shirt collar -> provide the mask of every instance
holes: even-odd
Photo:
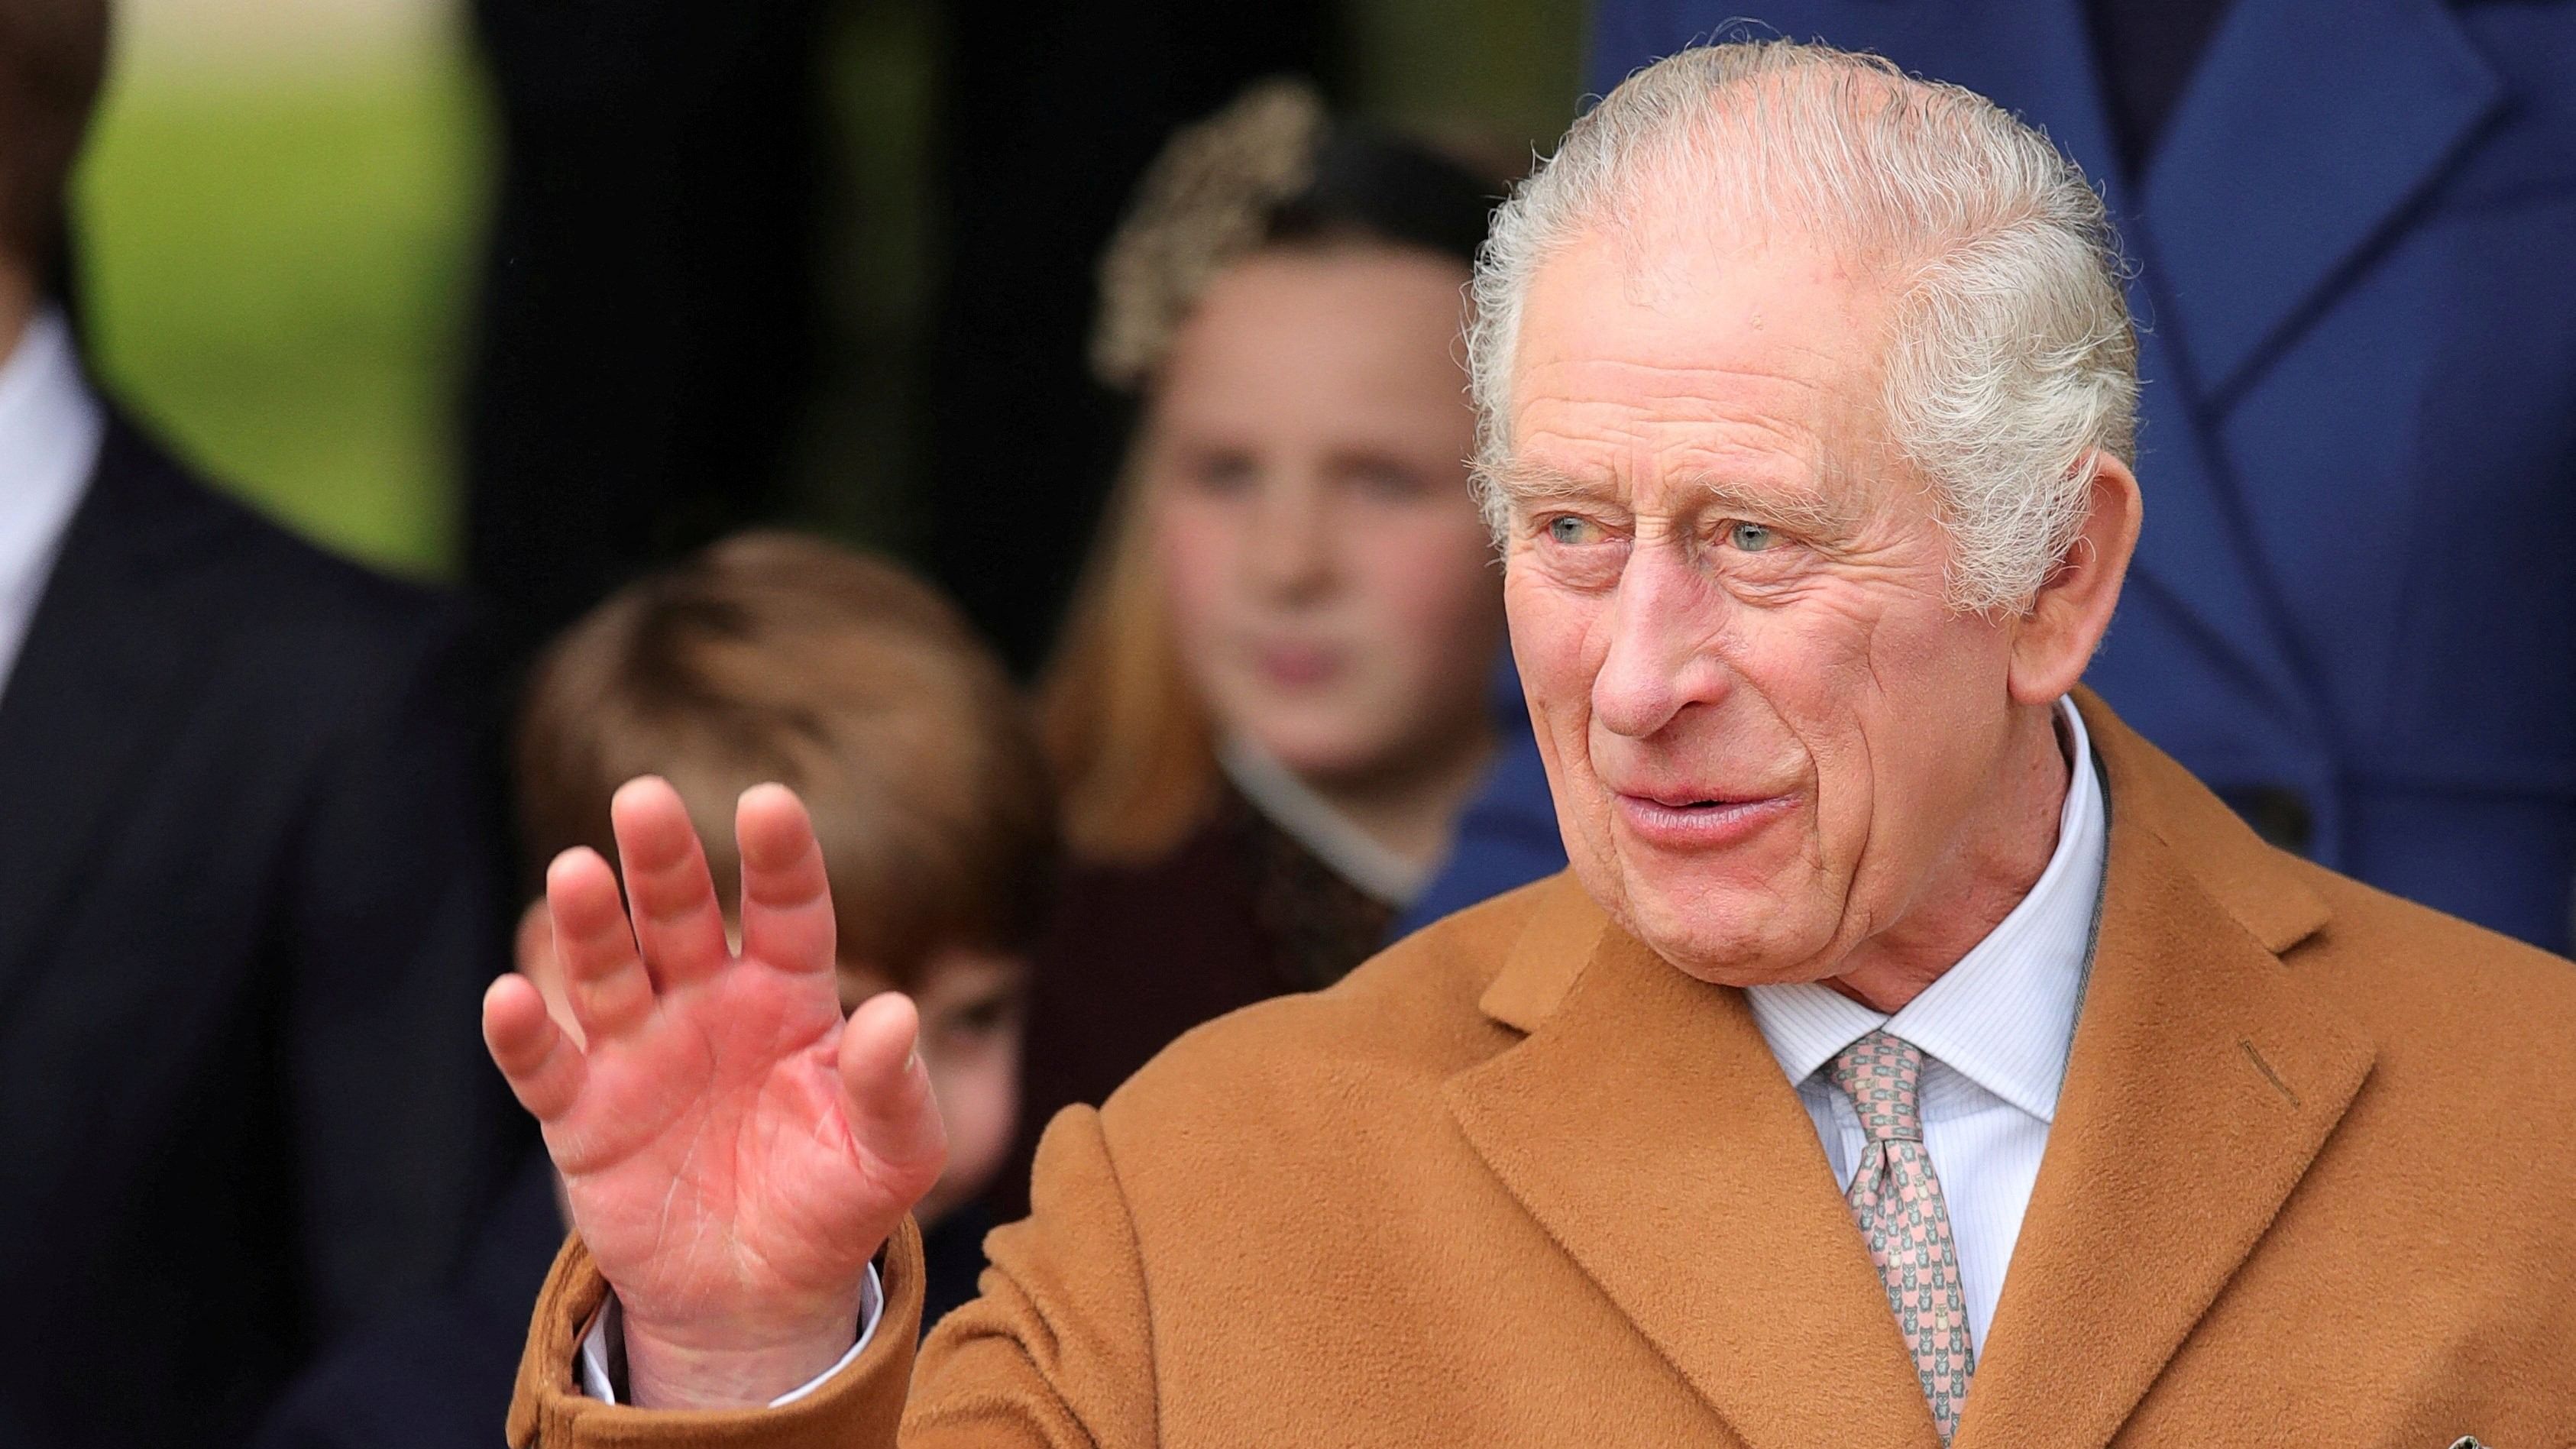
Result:
[[[1269,754],[1240,736],[1230,736],[1218,744],[1218,763],[1228,779],[1264,817],[1362,893],[1401,912],[1418,899],[1429,878],[1429,866],[1401,856],[1375,840]]]
[[[15,347],[0,364],[0,593],[25,587],[45,569],[93,469],[104,432],[104,411],[83,380],[69,327],[58,310],[47,307],[29,322]]]
[[[1803,1082],[1854,1040],[1882,1027],[2009,1104],[2044,1122],[2052,1122],[2082,991],[2102,882],[2108,822],[2085,726],[2069,699],[2058,705],[2073,761],[2056,848],[2036,884],[1993,931],[1895,1015],[1882,1014],[1819,983],[1754,986],[1745,992],[1759,1026],[1779,1065],[1793,1083]]]

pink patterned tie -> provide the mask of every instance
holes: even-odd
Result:
[[[1919,1047],[1875,1029],[1838,1053],[1830,1065],[1831,1078],[1853,1102],[1867,1139],[1846,1198],[1880,1273],[1897,1323],[1912,1352],[1942,1443],[1954,1438],[1974,1367],[1964,1294],[1950,1222],[1934,1169],[1924,1146],[1918,1104],[1924,1056]]]

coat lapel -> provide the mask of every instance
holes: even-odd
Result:
[[[2085,713],[2108,771],[2113,819],[2099,939],[2055,1123],[1963,1420],[1959,1448],[2026,1443],[2094,1447],[2108,1443],[2268,1228],[2370,1072],[2374,1048],[2359,1028],[2286,967],[2277,955],[2324,923],[2326,909],[2284,858],[2270,854],[2195,782],[2088,699]]]
[[[1609,924],[1569,878],[1561,879],[1484,1003],[1495,1016],[1531,1031],[1525,1041],[1451,1080],[1448,1101],[1466,1136],[1519,1202],[1747,1444],[1762,1449],[1820,1445],[1933,1447],[1930,1414],[1876,1274],[1837,1190],[1809,1119],[1766,1047],[1740,993],[1691,980]]]
[[[2285,330],[2312,313],[2376,238],[2425,193],[2501,104],[2501,82],[2438,0],[2236,0],[2167,129],[2144,189],[2142,216],[2154,247],[2150,265],[2178,317],[2173,329],[2203,401],[2222,406]]]
[[[200,678],[205,660],[204,621],[159,604],[195,537],[191,511],[136,506],[132,490],[150,485],[138,475],[167,464],[121,422],[112,424],[87,493],[69,526],[18,658],[0,695],[0,859],[0,1016],[28,971],[49,958],[42,948],[58,931],[58,907],[93,866],[101,828],[131,792],[148,784],[133,767],[153,741],[175,726],[176,704]]]

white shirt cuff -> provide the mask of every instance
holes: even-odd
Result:
[[[612,1359],[622,1347],[622,1313],[613,1290],[579,1345],[580,1382],[586,1395],[609,1404],[621,1403],[610,1369]],[[869,1344],[881,1318],[884,1306],[881,1282],[872,1263],[864,1280],[857,1341],[834,1365],[805,1384],[770,1401],[770,1407],[784,1407],[807,1397],[854,1361]]]

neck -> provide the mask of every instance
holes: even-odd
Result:
[[[1343,776],[1299,778],[1339,814],[1387,850],[1408,861],[1428,867],[1446,850],[1457,818],[1478,785],[1495,744],[1490,726],[1469,732],[1438,750],[1378,769]]]
[[[1926,882],[1917,906],[1885,931],[1864,942],[1845,959],[1843,972],[1825,982],[1840,993],[1886,1014],[1900,1010],[1989,935],[2031,891],[2055,852],[2073,764],[2059,734],[2055,705],[2016,710],[1998,770],[1958,841]]]

